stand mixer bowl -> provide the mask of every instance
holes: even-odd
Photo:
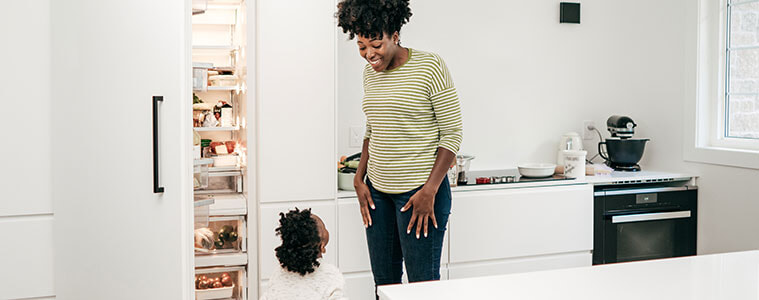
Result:
[[[602,158],[616,165],[623,166],[634,166],[639,162],[643,155],[646,143],[650,139],[606,139],[605,141],[598,144],[598,151]],[[605,145],[606,151],[602,151],[601,145]]]

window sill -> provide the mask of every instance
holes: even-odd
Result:
[[[712,164],[726,166],[759,170],[759,151],[755,150],[746,150],[730,148],[696,146],[686,147],[684,157],[685,161],[700,163]]]

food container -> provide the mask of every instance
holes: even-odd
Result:
[[[225,167],[218,167],[214,166],[214,167],[209,168],[208,177],[208,183],[207,187],[201,190],[196,190],[194,194],[218,194],[243,193],[243,174],[240,168],[235,166]]]
[[[458,174],[456,164],[452,164],[447,172],[447,178],[451,187],[453,187],[457,186],[458,176]]]
[[[195,274],[196,278],[195,283],[195,299],[201,299],[205,300],[210,299],[244,299],[244,292],[247,285],[247,281],[245,267],[241,266],[237,266],[233,267],[201,268],[195,270]],[[202,276],[206,276],[206,278],[218,278],[222,279],[225,273],[229,275],[227,283],[232,285],[230,285],[218,288],[199,288],[199,280]]]
[[[244,216],[214,216],[208,218],[208,224],[206,228],[212,233],[213,242],[206,247],[195,245],[196,255],[218,254],[227,253],[240,253],[247,251],[246,226],[246,222]]]
[[[213,165],[216,167],[235,166],[238,164],[239,158],[236,154],[229,154],[227,155],[221,155],[213,156]]]
[[[586,156],[587,152],[582,150],[562,150],[564,158],[564,176],[569,178],[585,179],[586,170],[585,166],[586,160]]]
[[[235,75],[216,75],[208,77],[211,86],[227,87],[231,87],[236,86],[237,82],[237,76]]]
[[[356,173],[346,173],[338,172],[338,189],[348,191],[355,191],[354,185],[353,184]]]
[[[457,182],[459,184],[467,184],[467,178],[471,161],[476,157],[467,155],[457,155],[457,166],[456,164]]]
[[[213,163],[213,159],[195,159],[193,166],[193,186],[195,190],[207,188],[209,183],[209,174],[208,176],[209,165]]]
[[[212,68],[214,64],[208,63],[193,62],[193,90],[202,91],[206,91],[208,84],[208,69]]]
[[[527,177],[545,177],[552,176],[555,172],[556,168],[556,164],[544,163],[527,163],[518,165],[518,170],[521,175]]]

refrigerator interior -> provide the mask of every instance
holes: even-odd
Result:
[[[246,3],[242,0],[214,0],[202,1],[193,0],[193,9],[199,1],[199,9],[193,11],[192,26],[193,99],[186,99],[193,102],[193,146],[194,159],[195,243],[196,266],[199,257],[203,259],[203,266],[208,266],[207,262],[218,260],[218,265],[196,269],[196,279],[203,275],[216,278],[228,272],[235,286],[199,286],[200,281],[196,280],[196,299],[247,299],[247,264],[228,266],[229,256],[244,254],[247,250],[247,205],[248,189],[246,185],[248,158],[247,128],[249,123],[246,103],[247,89],[246,83],[247,69],[245,51],[247,46],[246,35]]]

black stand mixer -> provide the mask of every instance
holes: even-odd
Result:
[[[615,170],[622,171],[640,171],[641,169],[638,163],[642,157],[646,143],[650,139],[631,139],[634,133],[634,129],[637,125],[632,119],[626,116],[613,115],[607,119],[607,129],[611,134],[612,137],[598,143],[598,153],[606,162],[606,164]],[[605,146],[605,151],[602,151],[602,145]]]

